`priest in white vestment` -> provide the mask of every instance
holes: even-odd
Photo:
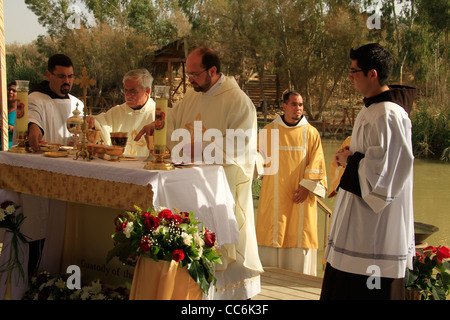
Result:
[[[106,145],[111,145],[110,132],[128,132],[128,137],[126,147],[124,153],[131,156],[144,157],[149,156],[149,150],[144,137],[138,141],[134,140],[141,128],[145,125],[155,120],[155,101],[150,97],[153,78],[149,72],[145,69],[138,69],[127,72],[123,78],[123,92],[126,100],[123,104],[115,106],[105,112],[88,118],[90,128],[94,128],[101,131],[101,138]]]
[[[253,203],[251,190],[253,173],[256,156],[257,128],[256,110],[250,98],[241,90],[233,77],[226,77],[220,71],[220,61],[216,54],[209,48],[201,47],[194,50],[189,56],[186,63],[187,74],[194,89],[189,90],[181,102],[168,111],[167,121],[168,129],[167,141],[172,153],[172,159],[183,159],[188,153],[188,160],[201,158],[203,153],[203,163],[218,163],[223,164],[229,185],[235,201],[235,215],[239,230],[239,240],[237,244],[221,245],[222,260],[223,264],[216,264],[217,290],[212,290],[213,299],[235,299],[240,300],[252,298],[260,292],[260,275],[263,271],[258,254],[255,230]],[[203,142],[196,140],[192,144],[190,138],[187,142],[178,134],[187,133],[192,139],[197,134],[205,134]],[[235,144],[233,150],[228,149],[237,132],[237,141],[245,135],[243,145]],[[141,136],[143,132],[152,133],[155,125],[149,125],[141,131],[137,138]],[[206,134],[211,135],[207,139]]]
[[[258,150],[265,160],[265,166],[257,215],[256,231],[259,248],[259,253],[263,266],[276,267],[315,276],[317,275],[317,251],[318,245],[317,222],[317,197],[324,198],[327,186],[325,162],[319,131],[309,124],[303,114],[303,99],[298,92],[293,91],[285,93],[283,97],[283,115],[278,115],[275,120],[264,127],[259,134]]]
[[[321,299],[405,299],[405,285],[404,281],[406,268],[412,269],[412,260],[415,254],[413,204],[413,164],[414,160],[411,137],[411,122],[407,113],[411,110],[414,97],[414,88],[387,86],[387,79],[392,70],[392,60],[390,54],[379,44],[368,44],[356,50],[351,50],[350,57],[352,61],[349,78],[355,89],[363,95],[365,104],[356,118],[349,147],[338,151],[334,160],[345,169],[340,182],[325,254],[327,262],[321,294]]]

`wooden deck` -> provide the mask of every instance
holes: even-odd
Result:
[[[319,300],[323,278],[306,275],[291,271],[272,267],[264,267],[265,272],[261,275],[261,293],[253,298],[251,300]]]

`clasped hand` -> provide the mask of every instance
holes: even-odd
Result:
[[[349,150],[349,146],[345,146],[345,147],[338,150],[334,158],[334,160],[337,164],[339,166],[346,167],[348,157],[350,157],[354,153]]]

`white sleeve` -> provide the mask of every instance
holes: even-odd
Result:
[[[368,130],[365,137],[368,147],[365,153],[365,157],[360,162],[358,171],[362,197],[367,204],[371,207],[374,212],[378,213],[388,205],[397,197],[402,190],[406,181],[412,173],[413,157],[411,137],[411,122],[407,115],[395,110],[387,110],[386,113],[368,123]]]

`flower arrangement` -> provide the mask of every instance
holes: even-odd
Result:
[[[450,264],[448,260],[450,259],[450,251],[448,247],[442,246],[435,247],[433,246],[429,246],[418,252],[417,252],[413,262],[413,270],[407,270],[406,275],[406,287],[409,288],[418,290],[423,300],[445,300],[450,291],[450,276],[449,272],[450,268]]]
[[[17,268],[23,280],[25,276],[21,261],[19,257],[19,241],[26,243],[28,238],[20,232],[20,228],[25,218],[24,213],[16,213],[19,206],[17,206],[11,201],[4,201],[0,206],[0,228],[4,228],[8,230],[7,231],[12,233],[10,252],[10,261],[6,264],[0,266],[0,272],[8,271]],[[6,249],[4,246],[2,250]]]
[[[144,212],[138,206],[134,206],[135,211],[125,211],[125,216],[121,215],[115,219],[116,231],[112,236],[115,243],[114,247],[108,252],[107,261],[109,261],[114,257],[118,257],[121,262],[128,265],[135,265],[138,257],[142,255],[157,261],[178,261],[181,268],[186,266],[190,275],[199,285],[203,292],[207,293],[211,285],[217,283],[214,274],[214,263],[222,263],[217,248],[216,235],[204,227],[202,223],[195,220],[194,212],[183,212],[173,211],[164,208],[160,210],[149,209]]]
[[[103,286],[99,280],[92,281],[90,285],[81,287],[80,289],[69,289],[67,285],[67,280],[68,276],[58,275],[52,275],[46,271],[42,271],[30,279],[29,288],[23,299],[26,300],[124,300],[128,299],[128,294],[124,288],[118,288],[115,290],[109,289]]]

